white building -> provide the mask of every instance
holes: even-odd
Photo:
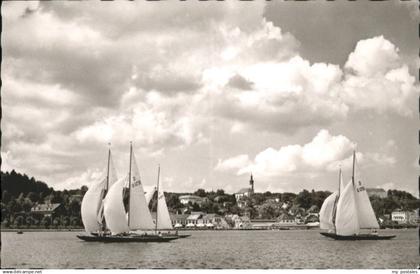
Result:
[[[194,195],[183,195],[179,197],[180,202],[185,205],[189,203],[190,201],[192,204],[197,203],[195,204],[201,205],[205,200],[204,198]]]
[[[395,211],[391,213],[391,220],[394,221],[399,222],[397,223],[402,224],[407,223],[408,219],[408,215],[407,212],[401,211]]]
[[[417,224],[419,221],[418,209],[414,211],[395,211],[391,213],[391,220],[394,221],[398,222],[398,224]]]

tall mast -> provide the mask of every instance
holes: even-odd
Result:
[[[339,192],[338,190],[338,196],[340,196],[341,190],[341,182],[342,172],[341,167],[340,165],[339,174],[339,181],[338,188]]]
[[[132,142],[130,142],[130,152],[129,169],[129,193],[128,210],[128,226],[130,226],[130,207],[131,191],[131,175],[132,159]]]
[[[354,186],[354,179],[355,175],[354,177],[355,173],[355,149],[353,152],[353,162],[352,177],[352,182]]]
[[[341,189],[340,191],[341,179],[341,165],[339,171],[339,175],[338,186],[339,184],[338,190],[339,188],[338,194],[336,198],[334,203],[333,214],[333,221],[335,232],[336,230],[336,223],[335,221],[336,217],[336,213],[338,201],[340,196],[340,193]]]
[[[110,165],[110,160],[111,154],[110,145],[111,145],[109,142],[108,146],[109,145],[108,157],[107,168],[106,186],[106,192],[109,188],[109,181]]]
[[[158,169],[157,186],[157,195],[156,212],[156,216],[155,227],[155,231],[157,234],[158,218],[158,211],[159,195],[159,185],[160,169],[160,164],[158,165]]]
[[[106,195],[108,190],[109,190],[109,184],[110,160],[111,154],[110,145],[112,144],[108,143],[109,147],[108,154],[107,169],[106,184],[105,188],[103,192],[103,196],[102,199],[104,199]],[[104,231],[106,228],[106,224],[104,216],[102,216],[102,230]],[[102,213],[103,215],[103,210]]]

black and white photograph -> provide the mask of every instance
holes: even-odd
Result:
[[[419,32],[419,2],[398,0],[378,1],[168,1],[6,1],[1,3],[1,273],[20,270],[57,271],[68,269],[105,270],[193,269],[258,270],[332,269],[405,271],[416,273],[420,269],[419,236],[420,137]]]

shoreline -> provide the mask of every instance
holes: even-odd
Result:
[[[299,228],[281,229],[179,229],[178,232],[183,232],[183,231],[187,232],[198,231],[215,231],[213,232],[222,231],[291,231],[298,230],[302,231],[309,230],[307,231],[316,230],[320,230],[319,227],[318,228],[304,229]],[[43,228],[39,229],[33,228],[24,228],[20,229],[12,228],[14,229],[8,228],[6,229],[0,229],[0,232],[19,232],[17,231],[26,232],[84,232],[85,230],[81,228],[69,229],[47,229]],[[411,228],[389,228],[379,229],[380,231],[389,230],[414,230],[418,229],[413,227]]]
[[[54,229],[38,228],[20,228],[22,229],[14,228],[2,228],[1,227],[0,232],[16,232],[20,231],[25,232],[79,232],[86,231],[82,228],[62,229],[58,229],[52,228]]]

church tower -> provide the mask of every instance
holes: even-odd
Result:
[[[252,172],[250,178],[249,184],[250,182],[250,188],[251,194],[254,194],[254,182]]]

